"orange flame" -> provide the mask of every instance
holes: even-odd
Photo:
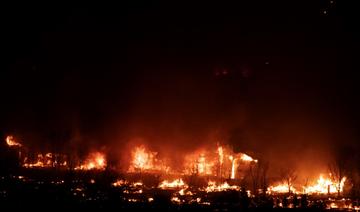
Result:
[[[250,162],[254,162],[257,163],[257,161],[258,160],[254,159],[248,155],[247,155],[243,153],[242,152],[240,159],[244,161]]]
[[[230,154],[229,159],[231,162],[231,174],[230,178],[233,179],[235,179],[235,172],[236,166],[235,168],[236,162],[236,158],[235,158],[231,155]]]
[[[213,181],[209,181],[208,184],[208,185],[205,189],[206,192],[217,192],[231,190],[235,190],[239,191],[240,189],[240,187],[235,185],[230,185],[226,182],[222,183],[224,184],[217,185],[217,183]]]
[[[176,179],[173,181],[171,181],[165,180],[160,183],[159,188],[165,189],[172,188],[187,187],[187,186],[181,178],[180,179]]]
[[[218,147],[219,161],[220,165],[224,164],[223,163],[223,161],[224,155],[222,146],[220,146]]]
[[[339,186],[336,182],[333,181],[329,178],[325,178],[321,175],[320,174],[318,181],[317,179],[317,183],[311,186],[304,187],[304,192],[307,193],[311,194],[315,193],[320,194],[325,194],[330,193],[328,194],[337,193],[338,191],[343,192],[343,188],[346,180],[346,176],[341,179]]]
[[[162,161],[156,159],[157,153],[158,152],[154,152],[148,151],[143,145],[141,146],[135,147],[133,151],[132,152],[132,160],[128,171],[130,172],[143,171],[163,171],[168,172],[170,167],[166,166]]]
[[[37,155],[37,159],[36,162],[27,162],[28,158],[25,158],[25,162],[21,165],[26,168],[46,168],[60,166],[66,167],[67,165],[67,161],[59,162],[53,153],[47,153],[44,155],[40,153],[40,154]]]
[[[84,170],[101,169],[99,170],[105,169],[106,165],[106,159],[104,154],[99,152],[95,152],[95,153],[90,154],[88,158],[85,162],[85,163],[75,168],[75,170]]]
[[[281,184],[279,184],[275,186],[270,186],[268,189],[267,193],[271,194],[272,193],[288,193],[289,191],[289,185],[288,185],[285,183]],[[291,185],[290,186],[290,192],[294,193],[298,193],[295,188]]]
[[[10,135],[5,138],[7,139],[5,139],[8,146],[16,146],[21,147],[22,145],[20,143],[16,142],[13,136]]]

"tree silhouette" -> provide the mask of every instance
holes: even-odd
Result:
[[[291,168],[285,168],[287,169],[282,169],[280,172],[280,176],[283,182],[284,183],[286,184],[288,188],[288,192],[290,193],[292,192],[291,188],[293,187],[293,182],[297,179],[297,175],[295,169]]]

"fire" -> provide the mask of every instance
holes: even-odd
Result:
[[[41,167],[45,167],[43,160],[44,162],[44,158],[42,154],[38,154],[37,157],[37,161],[34,163],[25,163],[22,165],[26,168]]]
[[[236,166],[235,168],[236,164],[236,158],[235,158],[231,155],[230,154],[229,159],[231,162],[231,174],[230,178],[233,179],[235,179],[235,172]]]
[[[328,194],[337,193],[338,191],[343,192],[343,188],[346,180],[346,176],[341,179],[339,186],[336,182],[333,181],[329,178],[324,178],[321,174],[318,179],[316,184],[311,186],[305,187],[304,188],[304,192],[310,194],[316,193],[317,194]]]
[[[253,162],[257,163],[257,160],[252,158],[252,157],[249,156],[243,153],[242,152],[240,159],[244,161],[251,162]]]
[[[85,163],[75,168],[75,170],[87,170],[98,169],[102,170],[105,169],[106,165],[106,159],[104,154],[99,152],[97,152],[90,154],[90,155],[86,161],[85,162]]]
[[[172,197],[171,200],[174,204],[175,203],[180,204],[181,202],[181,200],[177,197]]]
[[[139,169],[148,169],[152,168],[153,164],[152,163],[152,159],[154,158],[154,154],[153,154],[146,152],[144,145],[139,147],[135,148],[134,154],[134,158],[133,163],[134,168]]]
[[[203,151],[198,151],[192,154],[187,155],[185,158],[185,167],[184,174],[188,174],[207,175],[212,175],[214,172],[216,162],[218,159],[214,154],[213,156],[215,157],[210,157],[209,153],[205,151],[201,150]]]
[[[293,193],[297,193],[296,189],[291,185],[290,184],[290,188],[289,190],[289,185],[288,185],[285,183],[281,184],[279,184],[275,186],[270,186],[268,189],[267,193],[288,193],[289,191]]]
[[[256,162],[258,161],[245,154],[241,153],[234,154],[231,149],[222,146],[218,146],[216,151],[202,149],[195,152],[186,156],[184,165],[185,169],[183,173],[186,174],[195,174],[204,176],[205,175],[211,175],[216,176],[222,178],[223,176],[228,177],[232,179],[236,179],[236,174],[240,166],[246,166],[250,164],[247,162]],[[242,164],[241,161],[245,161]]]
[[[333,194],[338,192],[343,192],[343,189],[346,181],[346,177],[343,177],[340,182],[341,183],[337,183],[330,179],[331,178],[326,178],[321,175],[320,175],[315,184],[309,186],[303,187],[303,192],[307,194]],[[285,193],[289,192],[289,185],[285,183],[281,184],[279,184],[275,186],[270,186],[268,189],[268,193]],[[298,193],[298,192],[291,184],[290,189],[290,191],[294,193]]]
[[[183,187],[187,187],[187,186],[181,178],[179,179],[177,179],[171,182],[167,180],[162,181],[159,186],[159,188],[165,189],[168,188],[174,188]]]
[[[67,165],[67,161],[62,160],[64,159],[63,155],[56,154],[56,155],[52,153],[45,153],[47,154],[38,153],[35,161],[31,161],[29,162],[27,157],[26,156],[24,162],[22,165],[23,167],[28,168],[43,168],[58,167],[56,166],[62,167],[66,167]],[[59,160],[60,158],[60,162]]]
[[[236,191],[240,190],[240,187],[235,185],[230,185],[226,182],[222,183],[224,184],[216,185],[218,184],[214,181],[210,181],[209,180],[208,185],[205,189],[206,192],[217,192],[231,190],[238,190]]]
[[[16,146],[21,147],[22,145],[20,143],[16,142],[13,136],[10,135],[5,138],[7,139],[5,139],[8,146]]]
[[[224,164],[223,163],[223,161],[224,155],[222,146],[220,146],[218,147],[219,161],[220,165]]]
[[[116,182],[112,183],[112,186],[116,187],[120,187],[126,185],[128,182],[124,180],[117,180]]]
[[[188,190],[189,191],[185,191],[189,188],[188,187],[184,187],[186,188],[183,188],[178,192],[180,196],[189,195],[187,196],[191,196],[194,194],[192,192]]]
[[[143,145],[141,146],[135,147],[133,151],[132,152],[132,160],[128,171],[130,172],[143,171],[163,171],[168,172],[170,167],[166,166],[162,161],[156,159],[157,153],[158,152],[154,152],[148,151]]]

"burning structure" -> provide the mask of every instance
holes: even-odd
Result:
[[[244,153],[234,153],[230,147],[218,144],[217,146],[199,149],[184,155],[182,159],[183,165],[176,167],[172,167],[170,163],[165,163],[169,159],[160,157],[158,153],[150,150],[144,145],[134,146],[128,155],[129,161],[129,166],[125,172],[125,177],[108,183],[115,189],[120,189],[122,195],[128,203],[146,202],[149,203],[156,202],[156,196],[152,195],[160,191],[169,192],[169,196],[171,203],[177,205],[188,204],[211,205],[212,200],[212,196],[218,193],[238,192],[243,193],[243,198],[254,198],[258,195],[261,195],[260,188],[256,187],[250,190],[245,190],[246,182],[254,180],[254,171],[262,162]],[[68,160],[69,156],[56,153],[38,153],[33,159],[27,154],[21,154],[26,145],[17,141],[13,136],[8,136],[4,139],[8,147],[17,149],[22,167],[28,169],[48,169],[61,167],[65,170],[80,172],[94,170],[100,172],[104,172],[108,165],[106,154],[102,152],[97,151],[89,153],[87,157],[80,161],[70,162],[78,165],[74,167],[68,167]],[[347,177],[342,177],[338,183],[330,174],[328,177],[320,174],[319,178],[312,181],[304,186],[299,186],[296,182],[296,176],[292,173],[288,173],[281,183],[269,182],[267,189],[263,194],[271,196],[286,195],[337,196],[342,195],[347,181]],[[332,208],[337,207],[344,207],[338,203],[330,202],[328,207]],[[155,183],[149,183],[148,177],[153,175],[158,177],[152,178],[159,180]],[[78,192],[84,192],[82,188],[76,188],[74,194]],[[94,184],[99,180],[89,179],[90,184]],[[358,207],[347,204],[347,208]],[[285,202],[280,204],[280,207],[288,207],[283,205]],[[25,180],[22,175],[20,179]]]

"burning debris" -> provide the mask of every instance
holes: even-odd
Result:
[[[182,179],[176,179],[172,181],[165,180],[160,183],[159,188],[165,189],[172,188],[180,188],[187,187],[187,186]]]
[[[209,181],[208,184],[208,185],[205,189],[206,192],[219,192],[223,191],[232,190],[240,191],[240,187],[235,185],[230,185],[226,182],[225,182],[222,184],[217,184],[217,183],[213,181]]]
[[[296,189],[293,185],[285,183],[279,184],[275,186],[272,186],[268,187],[268,191],[266,191],[270,194],[275,193],[294,193],[315,194],[331,194],[342,193],[346,181],[346,177],[343,177],[339,183],[334,182],[331,178],[324,178],[323,175],[320,175],[316,182],[315,181],[313,185],[305,186],[302,188],[302,192],[298,191],[301,189]]]
[[[65,157],[65,155],[49,153],[43,154],[39,153],[36,158],[35,160],[31,160],[27,157],[25,157],[24,162],[22,165],[23,167],[28,168],[42,168],[61,167],[67,167],[66,155]]]
[[[103,170],[105,169],[107,164],[105,155],[103,153],[97,152],[93,152],[95,153],[91,153],[85,161],[84,163],[77,167],[75,167],[75,170],[93,170],[91,169]]]
[[[287,208],[295,208],[300,206],[295,202],[300,200],[296,195],[322,197],[332,197],[343,192],[347,178],[343,177],[339,182],[329,176],[320,175],[312,184],[305,186],[298,186],[295,181],[296,177],[289,172],[283,177],[283,182],[262,188],[256,187],[251,191],[245,189],[247,177],[256,177],[256,168],[262,164],[246,153],[234,153],[229,147],[218,145],[217,148],[201,149],[185,155],[182,166],[172,167],[165,163],[168,158],[161,158],[158,153],[148,149],[143,145],[133,147],[130,153],[130,164],[119,180],[109,182],[109,187],[122,196],[121,201],[131,204],[156,204],[160,198],[167,198],[170,203],[179,207],[186,205],[194,205],[211,206],[223,195],[232,198],[248,198],[254,201],[258,194],[263,194],[269,198],[284,198],[280,200],[273,200],[274,207]],[[32,156],[28,154],[23,158],[18,155],[22,162],[22,167],[29,169],[35,168],[39,170],[47,168],[64,167],[69,171],[67,156],[50,152],[48,153],[39,153]],[[103,173],[107,166],[106,154],[102,152],[91,152],[82,163],[71,161],[72,164],[81,164],[74,168],[80,175],[82,171],[93,170],[100,170],[99,174]],[[90,176],[86,180],[75,182],[75,187],[70,189],[75,198],[84,198],[88,201],[93,201],[100,198],[95,195],[89,195],[86,186],[94,187],[102,181],[93,176],[94,172],[89,172]],[[360,207],[356,204],[348,203],[348,201],[335,199],[336,200],[326,200],[325,204],[328,209],[344,208],[356,210]],[[8,136],[5,141],[9,147],[15,147],[20,152],[26,149],[23,145],[15,141],[12,136]],[[64,179],[51,180],[51,184],[59,186],[65,184]],[[15,178],[26,182],[33,182],[30,178],[22,176]],[[308,200],[302,200],[302,205],[309,206]],[[37,183],[42,186],[43,181]]]
[[[289,186],[288,184],[284,183],[283,184],[279,184],[275,186],[270,186],[267,191],[268,194],[279,193],[285,194],[286,193],[298,193],[296,189],[291,185]]]
[[[259,164],[257,160],[244,153],[234,153],[230,148],[219,145],[214,149],[202,149],[184,156],[183,170],[179,172],[174,170],[178,170],[180,166],[176,169],[170,169],[170,166],[164,163],[165,159],[159,157],[158,153],[148,150],[145,146],[141,145],[133,148],[131,152],[130,166],[127,170],[127,173],[140,176],[141,180],[133,180],[130,182],[124,179],[118,180],[112,183],[112,187],[126,188],[123,193],[134,194],[141,194],[148,189],[172,190],[174,192],[171,200],[179,205],[183,201],[181,197],[190,196],[203,192],[208,193],[230,191],[241,191],[240,182],[244,180],[244,172],[251,169],[254,164]],[[295,178],[289,179],[277,184],[267,187],[266,194],[270,195],[283,194],[298,194],[321,195],[343,193],[347,178],[343,177],[338,183],[330,177],[320,176],[314,183],[307,186],[299,187],[293,182]],[[41,168],[64,167],[68,168],[67,156],[54,153],[40,153],[35,157],[24,157],[22,167],[27,168]],[[105,170],[107,163],[105,154],[101,152],[93,152],[88,155],[84,162],[74,168],[74,170]],[[164,179],[155,186],[145,186],[141,178],[145,173],[150,174],[161,174]],[[8,147],[18,147],[20,152],[24,147],[11,136],[7,136],[5,140]],[[189,186],[191,182],[185,177],[194,176],[200,179],[205,179],[205,183],[194,186]],[[149,202],[155,201],[150,196]],[[193,199],[192,201],[199,202],[200,200]],[[90,180],[94,184],[95,180]],[[249,196],[251,191],[247,191]]]

